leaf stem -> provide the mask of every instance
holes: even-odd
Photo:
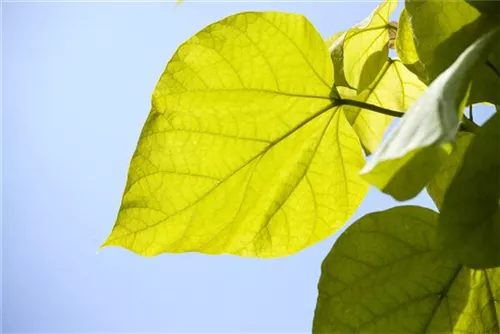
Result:
[[[341,99],[333,99],[334,106],[349,105],[365,109],[382,114],[390,116],[399,118],[403,117],[405,113],[384,108],[378,106],[355,100],[347,99]],[[464,115],[461,122],[459,129],[460,131],[464,131],[472,133],[477,133],[480,128],[478,125]]]
[[[488,60],[487,59],[486,64],[495,74],[496,74],[499,79],[500,77],[500,71]]]
[[[334,102],[336,106],[345,105],[349,105],[369,110],[386,115],[394,117],[401,117],[405,114],[402,112],[396,111],[384,108],[374,105],[359,101],[348,99],[336,99]]]
[[[464,115],[461,122],[459,129],[459,130],[469,132],[474,134],[478,134],[477,133],[480,128],[480,126],[475,123]]]
[[[473,106],[472,103],[469,107],[469,113],[470,121],[474,122],[472,121],[474,121],[473,116]]]

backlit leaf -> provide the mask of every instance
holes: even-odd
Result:
[[[500,266],[500,114],[497,112],[486,122],[472,141],[466,152],[461,166],[450,184],[443,200],[438,228],[438,240],[449,256],[471,267],[480,268]]]
[[[105,245],[121,246],[140,254],[150,256],[165,252],[199,252],[213,254],[225,253],[244,256],[274,257],[292,254],[334,233],[351,216],[366,194],[367,186],[358,175],[363,163],[361,146],[341,107],[334,107],[330,98],[333,83],[332,63],[324,41],[312,25],[301,15],[268,12],[264,13],[243,13],[228,17],[205,28],[179,47],[160,79],[153,95],[152,109],[144,127],[131,163],[126,187],[116,224]]]
[[[451,66],[436,79],[402,118],[400,122],[372,157],[362,171],[364,178],[369,182],[398,200],[407,200],[417,195],[430,181],[450,152],[451,146],[455,139],[470,82],[475,70],[484,60],[496,44],[500,29],[495,29],[482,37],[466,49]]]
[[[429,1],[407,0],[405,6],[412,26],[416,49],[430,81],[434,80],[441,73],[450,66],[463,51],[477,39],[499,24],[499,20],[491,20],[487,15],[483,15],[466,1],[462,0],[446,1]],[[478,67],[474,74],[472,86],[468,104],[480,102],[490,102],[496,104],[500,103],[500,78],[486,64]],[[489,60],[495,64],[496,68],[500,70],[500,48],[496,47]]]
[[[351,99],[360,101],[397,111],[404,111],[408,109],[427,87],[398,60],[387,59],[386,63],[375,80],[363,91],[358,96],[347,96]],[[372,153],[377,149],[387,128],[392,121],[393,117],[378,113],[368,110],[353,106],[345,106],[346,114],[349,121],[360,138],[361,142],[367,153]]]
[[[359,93],[366,88],[375,78],[386,62],[388,55],[389,29],[392,29],[389,19],[389,17],[396,7],[398,3],[392,1],[386,0],[379,6],[364,20],[340,36],[330,49],[334,61],[335,75],[335,85],[346,86],[356,89]]]
[[[425,208],[410,206],[403,206],[367,215],[356,222],[341,235],[324,261],[318,287],[319,291],[313,326],[313,333],[384,333],[498,333],[500,329],[498,324],[500,291],[500,268],[483,270],[469,269],[455,262],[441,257],[433,242],[437,217],[437,213]]]
[[[412,30],[406,9],[403,9],[400,15],[395,46],[397,54],[402,63],[411,71],[417,75],[423,82],[428,83],[429,81],[426,74],[422,63],[420,62],[413,38],[413,34]]]
[[[343,43],[346,32],[342,31],[333,35],[325,41],[328,47],[329,52],[331,56],[332,61],[334,68],[334,81],[337,87],[338,86],[348,87],[349,85],[346,80],[344,72],[343,56]]]

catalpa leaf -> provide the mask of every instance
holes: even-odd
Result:
[[[388,56],[389,30],[394,28],[389,21],[389,17],[396,7],[398,3],[392,1],[386,0],[377,8],[364,20],[338,37],[330,48],[334,65],[336,85],[353,88],[360,92],[366,88],[375,78],[384,65]]]
[[[304,16],[272,12],[262,13],[247,12],[228,17],[205,28],[179,47],[160,79],[154,92],[151,112],[144,127],[131,163],[127,183],[117,221],[105,245],[121,246],[140,254],[150,256],[165,252],[198,252],[212,254],[231,254],[244,256],[275,257],[292,254],[330,235],[346,222],[361,202],[368,188],[358,175],[363,163],[361,144],[340,106],[335,108],[330,96],[333,85],[332,63],[326,45],[316,30]]]
[[[446,192],[442,205],[438,228],[438,239],[447,255],[471,267],[477,268],[500,267],[500,115],[497,111],[485,124],[472,141],[466,152],[461,165]]]
[[[445,160],[439,171],[435,175],[433,179],[429,183],[427,187],[428,193],[438,208],[440,208],[446,191],[460,166],[462,165],[465,153],[475,135],[468,132],[459,132],[452,152]]]
[[[378,75],[366,89],[356,96],[346,96],[351,99],[379,106],[383,108],[399,111],[405,111],[411,106],[424,90],[426,86],[398,60],[387,59],[386,63]],[[387,128],[392,121],[394,117],[353,106],[346,105],[344,108],[349,121],[358,135],[366,152],[371,154],[377,149],[381,142],[384,134]]]
[[[384,192],[389,194],[398,200],[407,200],[417,195],[428,183],[451,151],[451,145],[455,139],[471,78],[477,66],[481,65],[491,50],[496,44],[500,29],[495,29],[479,39],[465,50],[451,66],[436,79],[402,118],[400,122],[378,149],[363,169],[362,174],[366,180]]]
[[[412,72],[418,76],[423,82],[428,83],[429,81],[427,78],[424,67],[419,58],[418,55],[413,38],[413,32],[406,9],[403,9],[400,15],[395,46],[397,54],[402,63]]]
[[[429,1],[407,0],[405,5],[411,24],[417,52],[420,60],[423,64],[429,80],[431,82],[452,64],[461,53],[471,44],[480,37],[498,25],[500,21],[491,19],[487,15],[483,15],[466,1],[462,0],[450,1]],[[477,68],[474,74],[468,104],[480,102],[490,102],[496,104],[500,103],[500,77],[488,65],[484,64]],[[489,61],[495,65],[496,69],[500,69],[500,48],[496,47],[492,51]]]
[[[313,326],[313,333],[437,333],[498,333],[499,328],[500,268],[483,270],[470,269],[442,257],[433,242],[438,214],[426,208],[411,206],[402,206],[364,216],[347,229],[338,239],[323,263],[321,276],[318,287],[319,292]]]

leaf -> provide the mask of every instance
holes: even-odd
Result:
[[[412,26],[416,49],[431,82],[441,73],[448,68],[467,47],[480,37],[498,25],[499,20],[492,20],[485,15],[481,15],[479,11],[464,0],[448,1],[407,1],[405,5]],[[469,99],[467,104],[482,102],[500,103],[500,78],[487,65],[482,65],[475,71]],[[490,61],[495,61],[495,65],[500,68],[500,48],[492,49],[496,55],[491,56]]]
[[[402,63],[412,72],[417,75],[422,82],[429,83],[423,64],[420,62],[413,38],[413,33],[406,9],[403,9],[400,15],[395,46],[397,54]]]
[[[500,297],[500,268],[484,270],[473,270],[441,257],[433,243],[437,213],[425,208],[412,206],[404,206],[366,215],[352,225],[341,235],[324,261],[318,287],[319,291],[313,326],[313,333],[458,333],[499,333],[498,321],[500,308],[497,301]]]
[[[334,46],[333,46],[336,41],[343,35],[344,35],[345,31],[341,31],[334,34],[327,39],[326,38],[325,42],[328,47],[330,51],[330,52],[333,51]],[[332,50],[330,50],[331,48]]]
[[[446,191],[455,175],[458,169],[461,165],[463,161],[465,153],[474,136],[472,133],[466,132],[459,132],[452,152],[446,159],[440,169],[436,174],[427,187],[427,190],[437,207],[440,208]]]
[[[336,86],[350,87],[346,80],[344,70],[344,66],[343,62],[344,60],[343,43],[346,31],[342,31],[333,35],[325,41],[328,47],[329,52],[331,56],[332,61],[334,68],[334,81]]]
[[[353,88],[360,92],[366,88],[375,78],[386,62],[388,56],[389,30],[393,28],[389,21],[389,17],[396,7],[398,3],[387,0],[380,5],[364,20],[348,30],[336,40],[330,48],[334,65],[334,72],[336,85]]]
[[[127,184],[116,223],[105,245],[121,246],[140,254],[150,256],[166,252],[198,252],[212,254],[231,254],[243,256],[274,257],[292,254],[330,235],[346,222],[361,202],[369,187],[358,176],[363,163],[361,146],[341,107],[334,107],[330,95],[333,85],[332,63],[324,41],[307,19],[299,15],[269,12],[265,13],[247,13],[234,15],[208,26],[179,47],[160,79],[153,95],[152,110],[144,127],[130,166]]]
[[[407,200],[417,195],[430,181],[450,152],[452,144],[455,138],[471,78],[478,64],[480,65],[494,46],[499,35],[500,29],[495,29],[479,39],[465,50],[451,66],[436,79],[402,118],[400,122],[381,145],[361,172],[366,180],[384,192],[389,194],[399,201]]]
[[[411,106],[424,90],[426,86],[398,60],[387,59],[386,63],[375,80],[363,91],[358,96],[350,96],[351,99],[364,102],[382,107],[388,109],[399,111],[405,111]],[[381,142],[384,134],[387,128],[392,121],[393,117],[357,107],[346,105],[344,108],[349,121],[360,138],[361,142],[367,153],[371,154],[377,149]]]
[[[483,13],[487,15],[495,16],[500,18],[500,1],[496,0],[466,0],[467,2],[473,6],[478,10]]]
[[[443,200],[438,228],[438,239],[448,256],[474,268],[484,268],[500,266],[500,115],[497,111],[485,124],[471,143],[465,154],[462,165],[451,182]]]

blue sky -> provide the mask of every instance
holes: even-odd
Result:
[[[271,260],[192,254],[163,255],[153,258],[142,258],[121,248],[105,248],[97,254],[96,250],[107,236],[115,220],[125,182],[128,165],[150,106],[150,97],[157,80],[179,44],[208,24],[234,13],[251,10],[273,10],[301,13],[307,16],[325,38],[362,20],[377,6],[375,2],[300,3],[186,3],[176,6],[172,3],[31,3],[3,2],[2,25],[3,60],[2,79],[2,208],[2,331],[7,332],[271,332],[310,332],[315,304],[321,263],[335,240],[334,236],[291,257]],[[393,206],[396,202],[372,189],[354,217]],[[427,195],[422,194],[410,203],[433,207]]]

